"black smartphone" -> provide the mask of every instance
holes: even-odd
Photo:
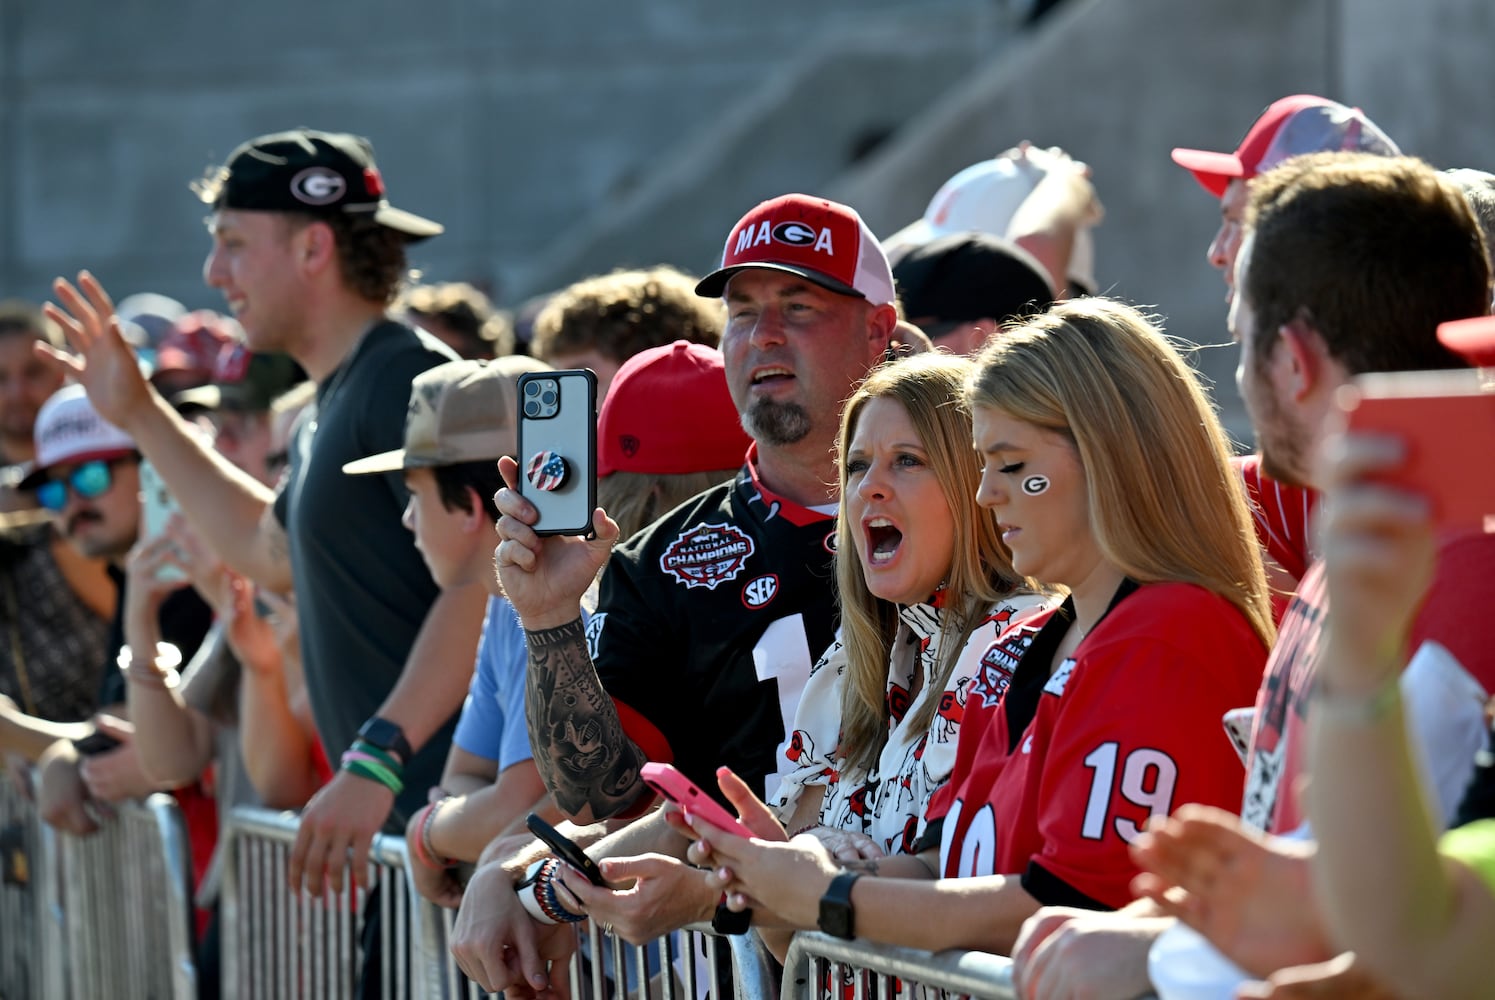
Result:
[[[557,857],[581,873],[595,886],[601,887],[607,885],[596,863],[577,845],[535,813],[529,813],[526,819],[526,823],[531,832],[548,846]]]
[[[72,741],[75,749],[84,756],[93,756],[107,752],[121,745],[119,740],[100,731],[97,731],[85,737]]]
[[[596,505],[596,375],[587,369],[524,373],[518,380],[518,492],[531,502],[540,514],[534,529],[538,535],[589,535],[592,531],[592,518]]]

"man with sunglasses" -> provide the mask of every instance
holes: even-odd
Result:
[[[98,416],[81,387],[71,384],[53,395],[40,409],[35,426],[36,457],[18,487],[34,494],[38,503],[53,513],[57,529],[66,541],[85,556],[104,559],[119,590],[118,607],[124,606],[124,575],[119,566],[137,540],[141,512],[139,458],[133,439]],[[108,797],[120,800],[153,790],[129,744],[104,747],[118,737],[88,741],[96,730],[87,723],[61,727],[23,716],[8,715],[0,735],[9,747],[37,760],[40,777],[38,804],[44,820],[68,832],[86,835],[97,828],[83,765],[84,751],[97,746],[88,768],[97,772],[96,786],[109,788]],[[190,589],[175,593],[161,608],[162,639],[178,647],[184,657],[191,657],[210,624],[210,611]],[[106,647],[98,704],[106,709],[125,702],[120,671],[111,668],[124,645],[123,626],[117,614]]]

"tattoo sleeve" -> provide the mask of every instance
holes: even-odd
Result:
[[[525,704],[528,729],[536,767],[560,808],[570,816],[592,821],[611,817],[634,803],[645,788],[638,774],[645,756],[625,734],[614,705],[601,683],[589,655],[583,622],[579,619],[553,629],[525,632],[528,655]]]

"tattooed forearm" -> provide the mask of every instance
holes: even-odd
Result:
[[[526,632],[528,659],[525,702],[528,730],[537,770],[561,809],[568,815],[588,822],[610,817],[633,803],[645,789],[638,775],[645,756],[624,734],[615,706],[601,685],[588,652],[583,623],[579,619],[557,628]]]

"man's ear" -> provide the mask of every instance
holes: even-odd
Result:
[[[1302,402],[1318,388],[1323,378],[1327,347],[1321,335],[1307,318],[1301,315],[1278,327],[1278,341],[1270,367],[1279,390],[1295,402]]]
[[[336,265],[336,252],[335,237],[331,228],[327,223],[320,221],[313,221],[302,227],[297,234],[294,250],[298,261],[304,269],[311,273],[318,273]]]
[[[870,353],[876,358],[880,358],[886,351],[890,342],[894,338],[898,322],[897,310],[890,304],[873,307],[868,317],[869,329]]]

